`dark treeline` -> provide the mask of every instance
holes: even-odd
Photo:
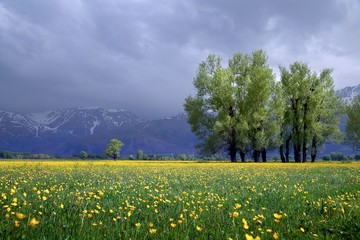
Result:
[[[35,153],[23,152],[14,152],[2,150],[0,150],[0,159],[54,159],[58,158],[58,157],[52,154]]]
[[[206,156],[197,156],[193,154],[144,154],[140,149],[136,155],[120,155],[118,160],[167,160],[190,161],[227,161],[230,159],[225,156],[221,154],[214,154]],[[0,159],[61,159],[68,159],[99,160],[103,160],[110,159],[104,154],[87,154],[86,157],[82,153],[74,154],[70,156],[58,156],[50,154],[21,152],[15,152],[0,150]],[[332,152],[329,154],[321,156],[323,161],[346,161],[353,160],[360,161],[360,154],[356,154],[348,155],[338,152]],[[279,153],[271,156],[270,160],[276,162],[281,161]]]

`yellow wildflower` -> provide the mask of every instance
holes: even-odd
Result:
[[[253,240],[253,237],[251,235],[247,234],[245,234],[245,236],[246,240]]]
[[[279,223],[281,218],[282,218],[282,215],[280,214],[275,213],[273,214],[274,218],[274,221],[277,223]]]
[[[150,228],[149,231],[151,234],[155,234],[156,233],[156,229],[152,228]]]
[[[32,227],[36,227],[39,223],[39,221],[34,218],[32,218],[29,223],[30,226]]]
[[[16,218],[17,216],[18,220],[21,220],[25,218],[26,216],[27,215],[17,212],[16,213]]]
[[[249,227],[247,222],[244,218],[242,220],[244,230],[245,229],[249,229]]]

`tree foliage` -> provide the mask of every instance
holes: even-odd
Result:
[[[82,151],[79,153],[79,157],[82,159],[87,159],[88,158],[88,154],[84,151]]]
[[[332,69],[325,69],[318,75],[310,70],[307,64],[299,62],[295,62],[287,69],[280,66],[281,76],[281,80],[285,105],[284,118],[284,123],[282,129],[282,135],[287,141],[292,140],[295,162],[305,162],[307,158],[307,154],[310,153],[312,161],[315,161],[319,146],[330,140],[335,139],[339,136],[340,132],[338,128],[338,120],[337,115],[340,109],[340,99],[334,95],[334,83],[331,75]]]
[[[114,160],[116,160],[119,155],[120,155],[120,151],[124,144],[119,140],[115,139],[112,139],[108,145],[104,153],[108,156],[112,158]]]
[[[277,130],[276,124],[270,123],[278,118],[273,115],[279,112],[272,110],[270,99],[275,90],[275,81],[271,70],[267,64],[267,58],[265,54],[261,49],[248,54],[237,53],[230,60],[227,68],[221,67],[221,58],[214,55],[209,55],[206,61],[200,63],[194,82],[197,92],[196,96],[190,96],[186,98],[184,106],[185,110],[188,114],[188,121],[192,127],[192,131],[197,135],[201,142],[198,146],[203,153],[212,154],[222,151],[227,151],[232,162],[236,161],[237,152],[240,152],[243,161],[247,150],[251,147],[254,152],[253,156],[257,161],[260,151],[265,151],[273,140],[272,137]]]
[[[245,161],[245,154],[251,150],[254,161],[266,160],[267,150],[279,147],[281,162],[288,162],[292,145],[295,162],[305,162],[310,153],[311,160],[315,161],[319,147],[328,141],[338,141],[341,135],[338,126],[340,110],[340,99],[334,95],[334,86],[331,69],[324,69],[318,74],[310,70],[307,64],[296,61],[287,68],[280,67],[281,81],[276,83],[272,70],[267,63],[267,57],[261,49],[248,54],[237,53],[229,59],[228,67],[224,68],[220,57],[215,55],[209,55],[206,61],[201,62],[194,80],[194,85],[197,91],[196,95],[186,98],[184,106],[185,110],[188,114],[188,119],[193,131],[201,141],[198,146],[203,154],[213,154],[225,151],[229,153],[231,161],[236,161],[236,156],[240,152],[241,160]]]
[[[358,98],[354,98],[352,102],[347,108],[348,121],[346,127],[346,142],[353,147],[354,150],[359,151],[360,151],[360,97],[356,97]]]

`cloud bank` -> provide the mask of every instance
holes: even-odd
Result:
[[[157,1],[143,0],[124,1],[108,0],[93,0],[89,1],[73,0],[34,0],[30,1],[12,0],[2,0],[0,4],[0,109],[22,112],[42,111],[47,109],[77,106],[95,106],[130,110],[142,117],[149,118],[176,114],[182,111],[185,97],[194,93],[192,82],[199,63],[205,59],[209,53],[218,54],[224,58],[224,63],[236,52],[248,53],[256,49],[262,48],[266,51],[270,65],[278,75],[278,65],[287,66],[294,61],[305,61],[315,72],[325,68],[334,68],[335,89],[360,84],[360,49],[357,42],[360,37],[360,3],[356,0],[283,1],[279,0],[227,1],[161,0]]]

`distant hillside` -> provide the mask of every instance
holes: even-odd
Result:
[[[106,147],[110,139],[115,138],[122,140],[125,144],[122,150],[122,154],[135,154],[140,149],[149,154],[167,154],[172,153],[179,154],[183,153],[190,154],[196,153],[195,145],[197,141],[187,121],[187,115],[182,113],[176,116],[149,121],[150,120],[142,120],[132,113],[124,110],[108,110],[96,107],[89,108],[76,107],[72,108],[53,110],[39,113],[19,114],[0,110],[0,150],[8,150],[18,152],[45,153],[56,154],[61,156],[75,154],[81,151],[85,151],[89,153],[102,153]],[[336,92],[336,94],[349,103],[356,96],[360,95],[360,85],[357,86],[347,87]],[[349,154],[354,153],[352,149],[348,146],[343,144],[326,144],[322,149],[322,153],[326,154],[330,152],[343,152]],[[346,118],[342,116],[339,129],[344,130],[346,125]]]
[[[111,138],[116,138],[121,139],[125,144],[122,153],[127,154],[134,154],[140,149],[147,153],[184,153],[191,154],[195,152],[194,146],[196,139],[191,132],[190,126],[187,124],[186,115],[180,114],[174,117],[170,117],[152,121],[145,121],[140,119],[129,111],[107,110],[100,108],[81,108],[77,107],[23,115],[10,112],[0,111],[0,149],[14,151],[23,151],[49,153],[64,155],[74,154],[80,151],[86,151],[90,153],[102,153]]]
[[[345,102],[350,103],[353,99],[355,97],[360,95],[360,83],[359,85],[350,87],[346,87],[340,90],[336,91],[336,95],[337,95],[345,101]]]

